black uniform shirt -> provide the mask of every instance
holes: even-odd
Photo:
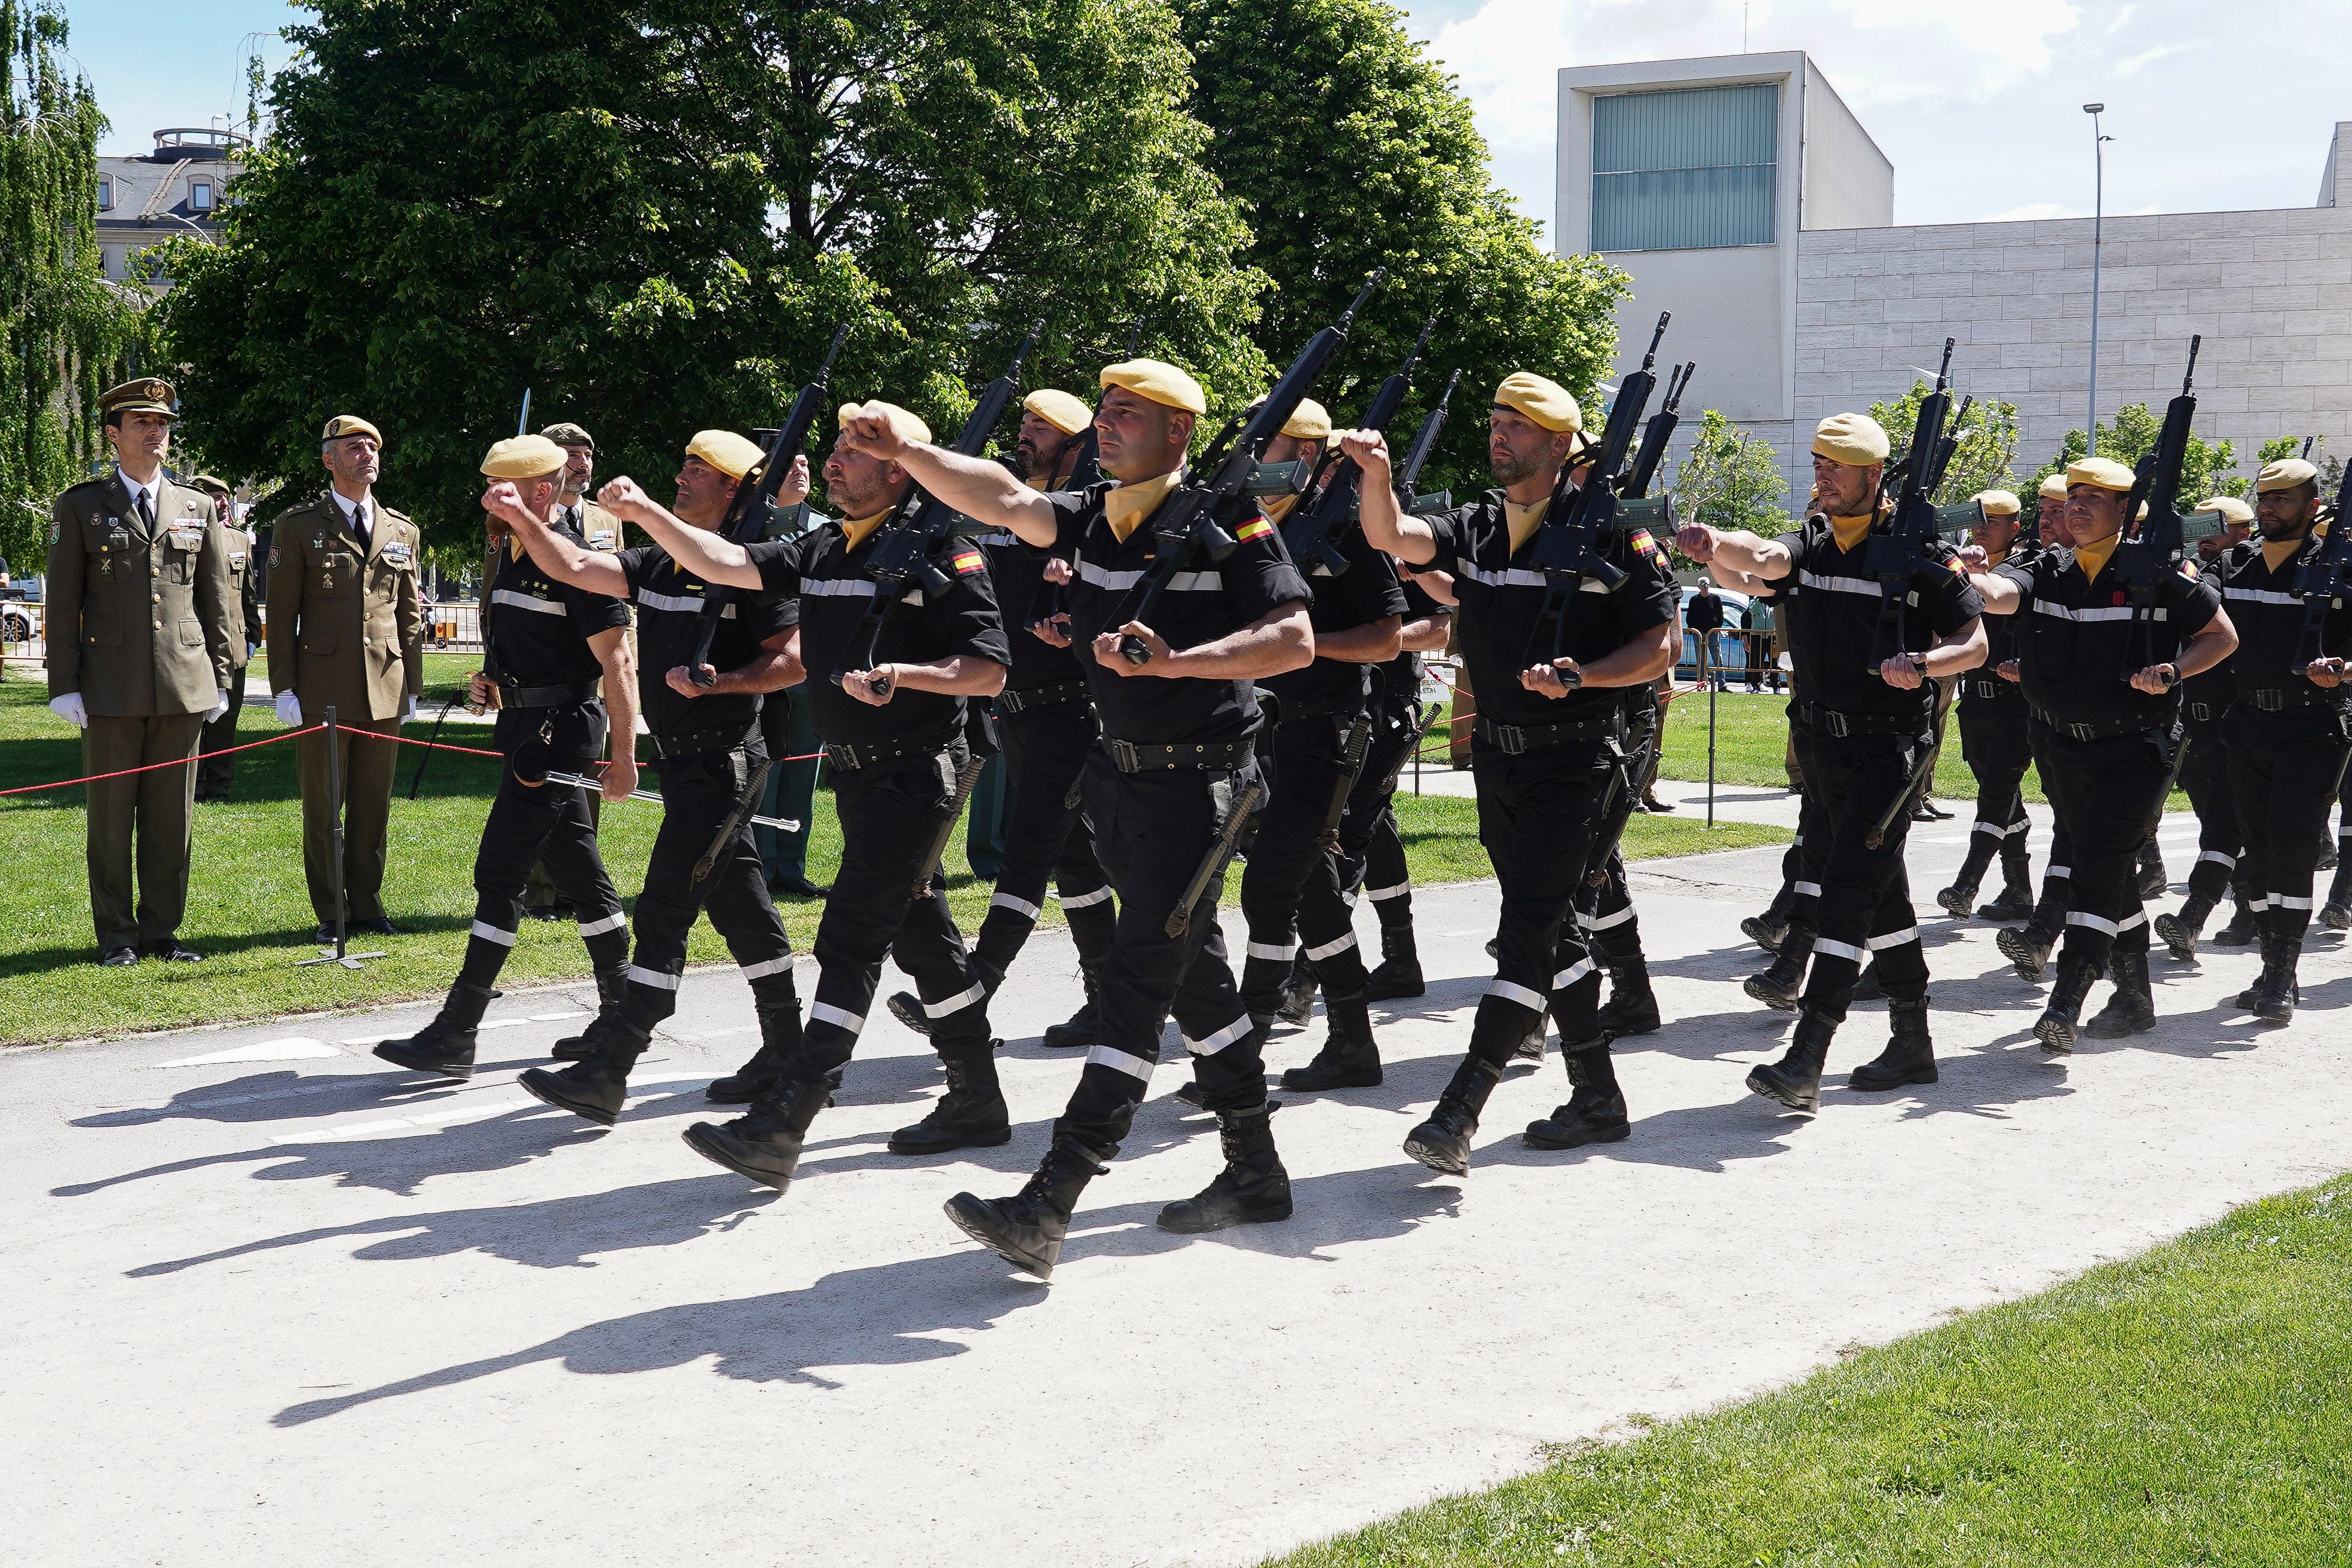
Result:
[[[2179,689],[2188,718],[2194,722],[2216,721],[2236,696],[2235,653],[2209,668],[2181,681]],[[2228,549],[2199,565],[2199,576],[2220,593],[2222,589],[2222,574],[2228,562]],[[2234,625],[2239,611],[2231,609]],[[2196,710],[2203,708],[2201,719]]]
[[[1416,703],[1424,672],[1422,654],[1406,649],[1380,668],[1382,683],[1375,700],[1384,708],[1398,711]],[[1406,625],[1441,614],[1451,616],[1454,607],[1438,603],[1418,582],[1399,575],[1398,582],[1404,606],[1402,615]]]
[[[660,546],[646,545],[616,552],[614,557],[625,574],[638,614],[639,699],[647,727],[657,736],[673,737],[711,730],[750,730],[761,707],[759,695],[717,694],[687,699],[669,688],[667,671],[688,664],[695,646],[706,586],[700,579],[678,568]],[[712,640],[708,662],[721,674],[750,664],[761,651],[761,645],[798,623],[798,606],[789,599],[736,590],[724,609]]]
[[[1139,745],[1220,744],[1244,740],[1256,728],[1261,715],[1252,681],[1119,676],[1101,668],[1093,658],[1092,639],[1131,620],[1142,581],[1155,556],[1150,518],[1147,517],[1121,542],[1103,518],[1103,497],[1115,486],[1107,481],[1080,490],[1051,492],[1047,498],[1057,513],[1060,532],[1052,552],[1072,561],[1076,574],[1069,588],[1072,638],[1105,734]],[[1236,531],[1237,547],[1224,562],[1186,561],[1147,623],[1174,648],[1186,648],[1223,637],[1255,622],[1279,607],[1309,598],[1306,584],[1284,549],[1277,531],[1260,518]]]
[[[2240,637],[2233,661],[2237,693],[2266,689],[2286,691],[2290,702],[2334,706],[2347,700],[2346,689],[2321,689],[2298,671],[2316,657],[2344,657],[2352,639],[2352,613],[2342,597],[2333,600],[2326,616],[2316,647],[2305,643],[2305,601],[2291,591],[2299,568],[2322,548],[2322,540],[2308,539],[2274,571],[2268,566],[2259,535],[2224,552],[2218,563],[2222,602]]]
[[[2168,723],[2179,690],[2158,695],[2137,691],[2128,680],[2144,665],[2171,661],[2184,643],[2210,621],[2221,605],[2218,592],[2186,565],[2159,574],[2153,616],[2144,629],[2135,626],[2129,593],[2111,563],[2094,580],[2085,577],[2070,548],[2043,551],[2031,562],[2005,563],[1997,574],[2017,584],[2023,598],[2016,611],[2022,681],[2030,704],[2063,721],[2088,724],[2134,719],[2147,729]]]
[[[1359,526],[1346,524],[1343,538],[1334,541],[1349,566],[1336,577],[1318,561],[1304,574],[1311,593],[1310,621],[1318,641],[1325,633],[1352,630],[1391,616],[1403,616],[1406,602],[1389,556],[1370,545]],[[1307,668],[1267,679],[1263,687],[1279,700],[1281,718],[1331,712],[1353,713],[1360,710],[1368,690],[1370,665],[1318,656]]]
[[[816,731],[827,743],[850,744],[950,737],[963,723],[966,704],[961,697],[902,688],[885,706],[869,705],[846,693],[830,679],[835,670],[866,664],[863,627],[878,589],[867,572],[879,531],[851,551],[843,527],[834,522],[792,539],[761,542],[746,547],[769,592],[796,596],[801,604],[802,647]],[[911,582],[887,616],[872,650],[872,663],[931,662],[965,655],[1007,666],[1011,657],[983,554],[971,541],[950,539],[932,556],[950,585],[937,599]]]
[[[2019,626],[2018,616],[1984,616],[1988,652],[1983,665],[1965,675],[1961,700],[1974,699],[1989,683],[1998,700],[2022,700],[2021,684],[2000,678],[1997,666],[2018,658]],[[2039,551],[2020,539],[1994,570],[2027,564]]]
[[[1028,546],[1008,531],[989,528],[970,536],[970,542],[982,548],[1003,624],[1010,660],[1005,689],[1023,692],[1082,680],[1084,676],[1073,647],[1058,647],[1034,635],[1028,628],[1047,598],[1043,574],[1049,554]]]
[[[1982,601],[1958,567],[1956,552],[1932,540],[1925,551],[1937,563],[1912,573],[1906,595],[1903,647],[1897,650],[1891,621],[1882,626],[1884,597],[1880,581],[1862,574],[1869,541],[1841,551],[1828,520],[1816,513],[1794,537],[1783,539],[1791,554],[1796,592],[1790,597],[1784,622],[1790,637],[1797,702],[1851,714],[1925,720],[1932,703],[1933,684],[1907,690],[1888,685],[1878,673],[1877,665],[1900,651],[1924,653],[1936,640],[1954,634],[1982,612]]]
[[[492,658],[505,682],[524,687],[573,685],[598,679],[602,667],[587,642],[590,637],[629,625],[628,611],[621,599],[558,583],[540,569],[529,552],[501,548],[490,594]],[[568,526],[562,531],[575,542],[585,542]]]
[[[1518,682],[1521,671],[1553,657],[1547,626],[1542,647],[1531,647],[1548,588],[1547,577],[1531,565],[1538,535],[1513,552],[1501,489],[1493,489],[1467,505],[1422,517],[1435,536],[1436,552],[1431,565],[1454,575],[1457,607],[1457,644],[1471,678],[1480,715],[1502,725],[1532,728],[1602,718],[1624,700],[1621,689],[1581,687],[1557,700],[1528,691]],[[1601,542],[1601,554],[1626,575],[1613,592],[1589,577],[1570,599],[1565,619],[1563,652],[1582,666],[1605,658],[1641,635],[1673,621],[1678,595],[1664,552],[1644,530],[1612,531]]]

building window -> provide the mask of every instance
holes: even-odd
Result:
[[[113,206],[113,183],[110,177],[100,177],[97,184],[97,208],[100,211],[110,211]]]
[[[1599,252],[1718,247],[1770,244],[1775,237],[1779,86],[1769,84],[1622,94],[1598,98],[1593,102],[1591,248]]]
[[[214,205],[214,188],[211,180],[201,179],[191,181],[189,201],[192,210],[201,213],[212,211]]]

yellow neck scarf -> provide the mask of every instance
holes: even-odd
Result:
[[[2120,540],[2120,532],[2093,543],[2076,545],[2074,552],[2076,563],[2087,579],[2094,581],[2110,560]]]
[[[524,552],[524,546],[519,535],[510,532],[506,541],[509,560],[520,560]]]
[[[1261,510],[1269,521],[1279,525],[1295,508],[1299,499],[1296,494],[1262,499],[1260,502]]]
[[[1987,562],[1989,570],[1999,568],[2005,561],[2011,551],[2006,548],[1997,552],[1988,551]]]
[[[1507,500],[1504,503],[1512,552],[1516,553],[1534,534],[1540,526],[1548,510],[1549,498],[1533,503],[1522,504]]]
[[[1184,471],[1181,468],[1166,474],[1147,479],[1120,484],[1104,494],[1104,518],[1118,542],[1124,543],[1141,522],[1150,516],[1181,480]]]
[[[2273,572],[2302,550],[2306,541],[2303,539],[2274,542],[2263,541],[2261,547],[2266,568]]]
[[[843,520],[841,526],[844,531],[846,549],[853,552],[861,546],[877,529],[889,513],[886,510],[861,518]]]
[[[1850,551],[1859,544],[1867,534],[1874,520],[1872,516],[1866,514],[1851,517],[1833,516],[1829,519],[1838,548],[1842,551]]]

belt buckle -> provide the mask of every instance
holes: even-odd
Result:
[[[1526,731],[1522,727],[1496,724],[1492,727],[1492,734],[1498,747],[1505,754],[1515,755],[1523,754],[1526,749]]]
[[[1139,748],[1133,743],[1118,738],[1106,736],[1105,741],[1106,750],[1109,752],[1115,766],[1120,772],[1132,774],[1140,772],[1142,765]]]
[[[2098,738],[2095,726],[2087,723],[2075,722],[2068,724],[2067,731],[2070,738],[2079,742],[2086,742]]]
[[[2256,708],[2261,710],[2271,712],[2282,711],[2284,706],[2283,691],[2272,689],[2257,689],[2253,693]]]
[[[1848,738],[1850,730],[1845,714],[1837,710],[1825,710],[1825,729],[1835,738]]]
[[[848,743],[838,743],[826,748],[828,758],[835,766],[853,771],[859,771],[864,765],[859,757],[857,746]]]

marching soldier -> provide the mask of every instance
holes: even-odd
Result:
[[[2152,927],[2177,960],[2194,956],[2204,921],[2227,890],[2236,889],[2236,915],[2214,941],[2235,946],[2259,935],[2260,916],[2238,867],[2243,842],[2229,785],[2229,758],[2221,720],[2236,689],[2234,654],[2180,683],[2183,756],[2179,761],[2179,784],[2188,794],[2200,824],[2200,848],[2188,878],[2187,894],[2179,911],[2156,916]],[[2223,554],[2250,533],[2254,511],[2235,498],[2214,497],[2200,503],[2198,510],[2221,511],[2229,531],[2198,541],[2201,574],[2220,588]]]
[[[959,784],[970,761],[971,705],[996,694],[1010,657],[983,555],[962,539],[940,545],[932,563],[943,585],[902,587],[870,643],[864,640],[868,608],[886,589],[870,574],[876,538],[913,486],[908,468],[872,454],[853,433],[863,420],[887,429],[899,443],[927,441],[929,431],[911,412],[880,401],[841,406],[842,434],[824,467],[828,496],[843,520],[799,536],[743,545],[685,527],[620,479],[604,488],[603,500],[708,581],[800,601],[800,656],[810,671],[814,717],[831,770],[844,848],[814,945],[820,973],[804,1037],[762,1071],[771,1080],[746,1115],[723,1125],[698,1122],[683,1137],[702,1156],[781,1191],[792,1181],[809,1127],[852,1057],[870,1010],[886,955],[914,977],[949,1089],[919,1122],[892,1134],[890,1152],[912,1156],[1010,1142],[1010,1120],[996,1076],[986,993],[950,911],[943,879],[925,858],[951,828],[963,803]],[[784,500],[807,490],[805,459],[797,459]]]
[[[2221,722],[2228,754],[2229,784],[2244,842],[2243,865],[2262,925],[2262,975],[2239,1003],[2265,1023],[2287,1023],[2300,999],[2296,971],[2303,938],[2311,919],[2315,868],[2323,844],[2331,797],[2344,776],[2352,714],[2345,684],[2347,653],[2352,651],[2352,610],[2338,597],[2329,605],[2315,640],[2305,639],[2306,602],[2294,589],[2298,569],[2322,548],[2312,531],[2322,511],[2317,468],[2305,458],[2285,458],[2264,467],[2255,483],[2258,540],[2232,547],[2221,559],[2221,599],[2241,640],[2235,662],[2236,698]]]
[[[341,910],[335,905],[334,803],[329,795],[330,745],[323,730],[298,741],[304,820],[304,863],[320,942],[333,942],[337,919],[373,934],[398,935],[381,899],[400,723],[414,713],[423,681],[423,619],[419,589],[420,534],[413,521],[374,499],[373,488],[381,471],[382,434],[367,420],[342,414],[328,421],[321,435],[321,459],[332,480],[325,496],[281,513],[275,525],[268,583],[268,662],[280,721],[289,726],[322,723],[328,709],[336,710],[344,816]]]
[[[590,549],[611,552],[622,547],[621,521],[587,497],[593,479],[595,447],[593,437],[577,424],[562,422],[546,427],[539,434],[562,450],[565,461],[559,474],[556,504],[562,511],[557,525],[577,535]],[[560,889],[543,861],[531,864],[523,896],[523,911],[536,919],[551,920],[580,912]],[[486,556],[482,580],[484,596],[490,595],[500,571],[500,552],[520,552],[509,529],[493,521],[495,534]],[[585,803],[592,833],[600,826],[602,795],[589,795]],[[484,619],[486,628],[495,618],[494,615]]]
[[[1926,546],[1933,563],[1910,573],[1903,646],[1890,647],[1882,622],[1883,584],[1862,574],[1867,538],[1889,502],[1881,484],[1890,445],[1885,430],[1866,416],[1842,413],[1821,421],[1812,443],[1816,509],[1800,532],[1770,541],[1690,523],[1677,536],[1684,554],[1777,582],[1793,576],[1801,585],[1788,610],[1797,667],[1790,725],[1803,773],[1807,805],[1819,810],[1808,834],[1807,860],[1819,869],[1818,924],[1796,1030],[1782,1059],[1753,1068],[1747,1080],[1751,1090],[1801,1111],[1817,1111],[1822,1066],[1864,963],[1874,956],[1889,1004],[1891,1039],[1883,1055],[1850,1074],[1849,1088],[1874,1092],[1937,1079],[1937,1072],[1927,1021],[1927,978],[1903,861],[1910,814],[1890,805],[1907,801],[1935,723],[1927,684],[1980,665],[1986,649],[1978,596],[1938,544]],[[1887,823],[1875,847],[1867,841],[1883,818]]]
[[[1176,579],[1149,625],[1123,618],[1155,548],[1150,520],[1182,481],[1187,448],[1207,400],[1192,375],[1161,361],[1129,360],[1105,368],[1096,428],[1104,481],[1077,491],[1034,492],[997,465],[912,442],[879,419],[855,421],[850,439],[875,457],[905,464],[926,489],[971,516],[1073,562],[1068,625],[1103,731],[1082,779],[1084,807],[1099,860],[1118,893],[1118,917],[1098,985],[1099,1036],[1038,1171],[1014,1197],[987,1200],[959,1193],[946,1207],[961,1229],[1040,1279],[1052,1272],[1079,1195],[1125,1140],[1157,1060],[1162,1026],[1173,1008],[1206,1106],[1220,1121],[1224,1166],[1202,1193],[1163,1207],[1158,1224],[1188,1234],[1290,1216],[1290,1184],[1272,1140],[1262,1054],[1265,1031],[1255,1026],[1234,985],[1215,910],[1225,855],[1259,783],[1252,737],[1261,720],[1253,683],[1307,665],[1314,654],[1304,584],[1270,522],[1255,519],[1235,531],[1236,549],[1221,563]],[[1122,635],[1139,638],[1149,656],[1137,665],[1118,651]],[[1196,875],[1208,879],[1192,909],[1180,909]]]
[[[227,545],[229,571],[239,610],[239,624],[229,640],[230,668],[226,710],[204,725],[195,797],[196,803],[226,802],[230,798],[235,758],[220,753],[236,744],[237,725],[243,703],[245,675],[251,655],[263,637],[259,587],[259,562],[254,558],[254,535],[233,521],[232,491],[226,483],[208,475],[194,475],[186,483],[209,496]]]
[[[2033,1033],[2051,1053],[2070,1052],[2079,1032],[2104,1038],[2145,1031],[2156,1019],[2147,966],[2148,929],[2134,863],[2168,775],[2179,700],[2178,684],[2230,655],[2237,638],[2216,590],[2188,569],[2160,572],[2156,584],[2160,618],[2139,619],[2123,587],[2105,574],[2116,551],[2135,473],[2113,459],[2091,458],[2067,468],[2066,531],[2072,544],[1987,572],[1971,550],[1969,580],[1990,614],[2024,616],[2019,633],[2020,663],[2037,768],[2067,838],[2073,897],[2053,989]],[[2115,983],[2110,1003],[2085,1026],[2080,1011],[2095,981],[2111,973]]]
[[[575,912],[594,972],[607,976],[625,966],[627,920],[598,852],[594,826],[582,789],[549,781],[551,769],[592,775],[610,734],[615,739],[614,761],[601,782],[604,797],[622,801],[635,787],[635,670],[623,601],[561,584],[537,565],[505,523],[492,516],[499,569],[488,594],[498,607],[486,631],[498,681],[478,671],[471,679],[472,700],[498,708],[493,742],[506,759],[474,864],[477,907],[459,975],[437,1016],[415,1036],[378,1044],[373,1054],[394,1064],[457,1079],[472,1075],[477,1032],[501,967],[517,940],[526,872],[541,862]],[[510,484],[520,504],[579,542],[559,502],[563,449],[544,437],[525,436],[498,442],[480,468],[490,485]]]
[[[1367,998],[1374,1002],[1423,996],[1427,990],[1418,958],[1412,915],[1412,888],[1392,802],[1402,771],[1423,735],[1423,655],[1444,652],[1452,633],[1454,605],[1433,595],[1432,587],[1451,595],[1451,581],[1444,573],[1398,571],[1405,604],[1398,656],[1382,667],[1371,710],[1375,727],[1371,748],[1349,798],[1340,831],[1341,884],[1351,897],[1360,889],[1375,912],[1381,933],[1381,961],[1368,975]]]
[[[2054,821],[2050,851],[2035,906],[2023,926],[2005,929],[1996,936],[1997,945],[2021,979],[2038,984],[2046,975],[2048,957],[2063,935],[2073,896],[2071,847],[2063,821]],[[2043,478],[2037,490],[2034,548],[2046,551],[2072,543],[2066,531],[2067,482],[2063,469]],[[1996,677],[2012,684],[2021,681],[2018,662],[2014,657],[1995,666]]]
[[[2004,880],[2000,895],[1974,914],[1988,921],[2020,921],[2032,914],[2033,896],[2027,841],[2031,825],[2022,796],[2022,779],[2032,761],[2022,687],[2000,676],[1998,668],[2015,657],[2015,622],[2004,619],[1986,625],[1988,649],[1985,664],[1959,678],[1958,719],[1963,755],[1977,784],[1975,823],[1962,865],[1952,885],[1937,893],[1937,902],[1956,920],[1969,920],[1982,875],[1998,853]],[[2031,552],[2032,545],[2020,542],[2021,501],[2011,491],[1993,489],[1975,495],[1984,519],[1973,531],[1973,541],[1993,568]]]
[[[229,545],[209,495],[170,480],[162,468],[174,419],[174,389],[164,380],[143,378],[111,388],[100,399],[105,434],[118,458],[113,473],[68,489],[56,501],[47,566],[46,646],[51,710],[81,728],[83,766],[91,775],[147,769],[87,784],[87,855],[93,920],[101,966],[129,966],[144,954],[179,963],[201,958],[176,938],[186,903],[196,755],[205,722],[226,710],[234,674],[229,646],[241,637]]]
[[[1601,982],[1572,907],[1587,874],[1604,795],[1637,785],[1620,754],[1627,688],[1646,688],[1675,658],[1676,591],[1664,552],[1643,530],[1612,531],[1599,546],[1623,577],[1613,590],[1571,594],[1560,629],[1566,656],[1529,664],[1549,590],[1546,575],[1526,567],[1562,469],[1582,447],[1580,409],[1572,395],[1547,378],[1519,371],[1500,383],[1490,411],[1489,463],[1496,487],[1469,504],[1423,517],[1402,516],[1394,501],[1386,444],[1376,432],[1349,432],[1342,448],[1364,467],[1362,524],[1370,542],[1414,566],[1433,565],[1453,575],[1461,656],[1481,696],[1472,751],[1482,840],[1502,881],[1496,975],[1479,1003],[1465,1057],[1426,1121],[1405,1140],[1405,1152],[1441,1173],[1465,1174],[1481,1110],[1507,1063],[1550,1014],[1558,1022],[1572,1098],[1525,1131],[1528,1145],[1556,1149],[1627,1138],[1631,1124],[1598,1015]]]

